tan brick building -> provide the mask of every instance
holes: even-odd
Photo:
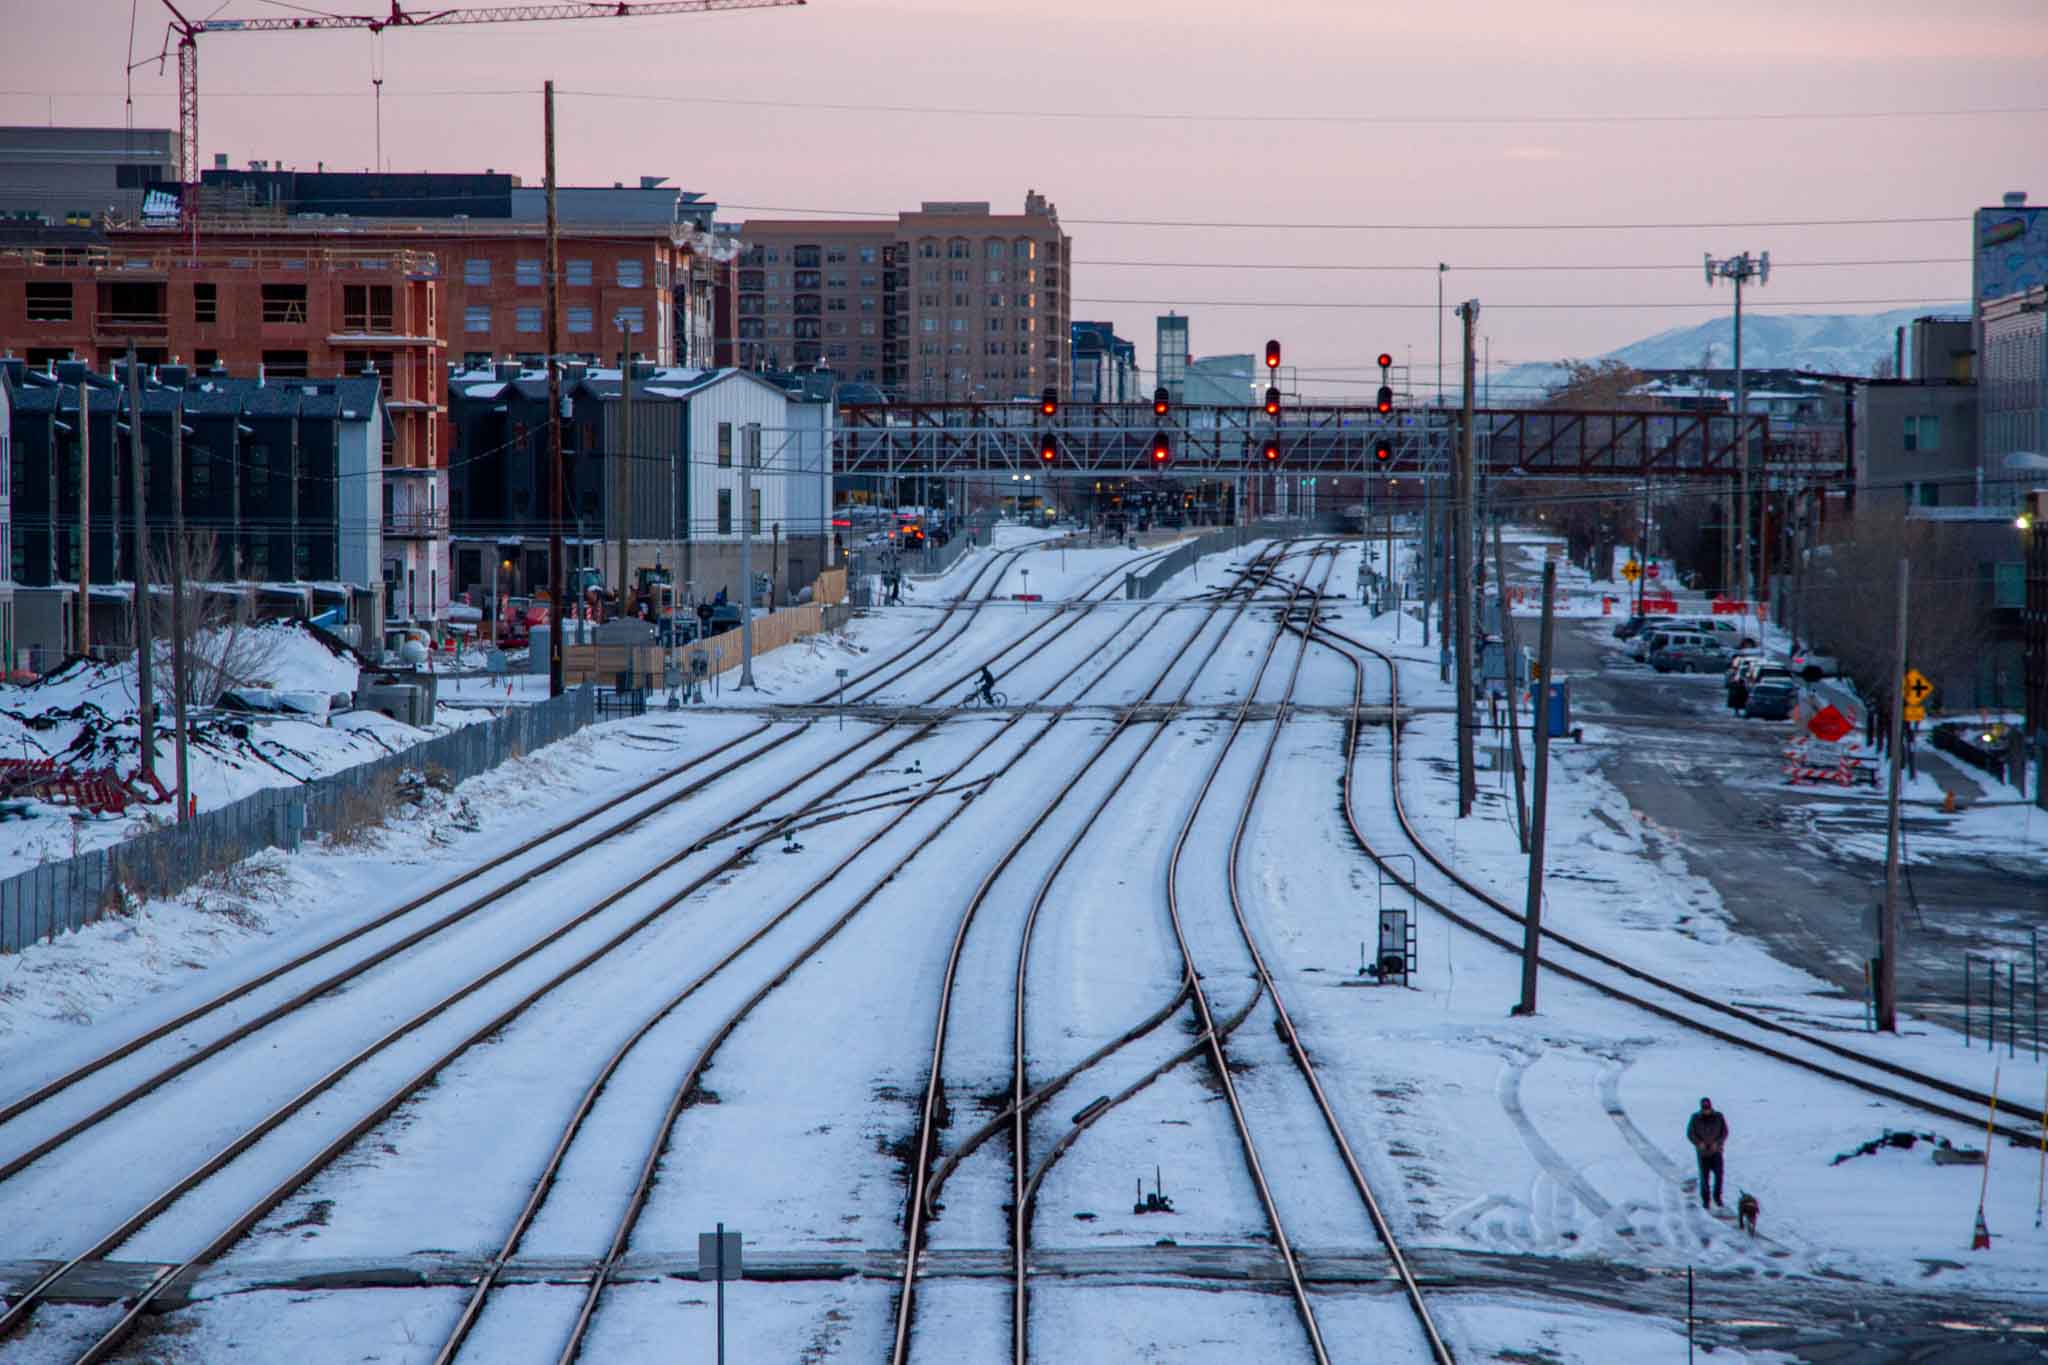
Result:
[[[737,309],[737,360],[741,365],[783,368],[822,363],[846,378],[878,385],[897,398],[930,401],[999,401],[1036,396],[1047,386],[1066,392],[1071,304],[1070,239],[1061,231],[1053,203],[1031,191],[1020,214],[996,214],[987,202],[928,202],[894,220],[749,220],[742,226]]]

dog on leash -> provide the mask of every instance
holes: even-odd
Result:
[[[1760,1204],[1756,1197],[1744,1190],[1740,1195],[1737,1208],[1738,1227],[1747,1232],[1753,1237],[1757,1234],[1757,1224],[1760,1211]]]

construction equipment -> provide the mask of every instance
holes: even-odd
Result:
[[[187,188],[187,216],[193,213],[199,174],[197,39],[203,34],[234,33],[277,33],[358,29],[377,36],[387,30],[487,23],[645,17],[801,5],[807,0],[652,0],[646,3],[627,3],[622,0],[564,0],[560,2],[429,10],[417,13],[405,11],[399,0],[390,0],[390,12],[383,16],[326,14],[303,10],[291,16],[188,19],[171,0],[162,0],[172,17],[167,29],[164,48],[155,59],[160,66],[168,59],[172,36],[176,37],[179,88],[180,180]]]

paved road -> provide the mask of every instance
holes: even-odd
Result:
[[[1873,908],[1883,900],[1884,803],[1826,795],[1803,789],[1730,785],[1730,777],[1776,775],[1789,724],[1742,721],[1726,710],[1720,678],[1661,676],[1628,658],[1605,620],[1559,623],[1559,668],[1573,676],[1575,720],[1628,717],[1614,726],[1615,744],[1602,769],[1638,809],[1676,836],[1691,871],[1712,882],[1738,926],[1783,960],[1816,974],[1853,999],[1863,994],[1861,960],[1874,953]],[[1989,853],[1919,865],[1911,873],[1899,977],[1902,1007],[1918,1017],[1960,1025],[1965,953],[2027,951],[2029,925],[2041,927],[2043,952],[2048,955],[2048,879],[2039,863]],[[1908,808],[1902,819],[1907,844],[1941,829],[1947,818],[1935,808]],[[2024,988],[2019,1022],[2023,1045],[2032,1021]],[[1534,627],[1521,627],[1522,639],[1534,640]]]

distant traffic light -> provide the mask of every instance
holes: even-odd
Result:
[[[1391,444],[1388,440],[1382,439],[1376,442],[1374,449],[1374,458],[1377,464],[1384,466],[1389,465],[1393,457],[1393,450]]]
[[[1153,397],[1153,407],[1155,416],[1163,417],[1168,413],[1170,396],[1168,389],[1162,385],[1155,389]]]
[[[1377,364],[1384,371],[1389,370],[1394,360],[1390,353],[1380,353],[1377,358]]]
[[[1039,453],[1041,460],[1046,463],[1053,463],[1057,457],[1057,440],[1051,432],[1042,434]]]
[[[1279,340],[1270,340],[1266,343],[1265,354],[1265,364],[1269,370],[1277,370],[1281,363],[1281,346]]]
[[[1377,411],[1383,415],[1390,413],[1393,406],[1393,390],[1389,385],[1383,384],[1377,390],[1376,407]]]
[[[1170,441],[1164,431],[1155,433],[1150,446],[1150,457],[1155,466],[1162,466],[1170,460]],[[1155,402],[1164,401],[1156,398]]]
[[[1042,414],[1047,417],[1057,416],[1059,406],[1057,392],[1054,387],[1048,387],[1043,390],[1040,404]]]
[[[1280,411],[1280,390],[1275,386],[1269,386],[1265,392],[1264,410],[1268,416],[1278,418]]]
[[[1263,443],[1262,450],[1262,456],[1269,463],[1276,463],[1280,459],[1281,449],[1278,441],[1270,438]]]

